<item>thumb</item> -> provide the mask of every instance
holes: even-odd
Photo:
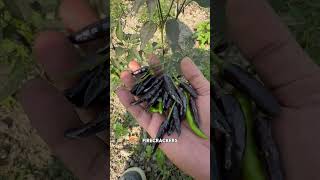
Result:
[[[193,62],[190,58],[186,57],[181,61],[180,67],[182,72],[185,77],[190,83],[200,96],[210,95],[210,85],[209,81],[205,78],[201,72]]]

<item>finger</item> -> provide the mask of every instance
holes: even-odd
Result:
[[[64,25],[69,32],[74,32],[78,31],[91,24],[96,22],[100,19],[99,18],[95,11],[91,8],[89,2],[85,0],[63,0],[60,6],[59,11],[59,16],[60,16],[62,20]],[[90,53],[95,53],[97,49],[98,49],[107,45],[106,39],[96,39],[98,40],[91,41],[80,45],[81,48]]]
[[[130,71],[123,71],[120,76],[121,79],[125,86],[129,89],[131,89],[133,86],[135,82],[133,77]]]
[[[51,31],[43,32],[39,34],[35,41],[35,44],[33,50],[35,52],[35,56],[37,61],[43,68],[46,73],[50,79],[54,81],[56,86],[61,90],[63,90],[71,87],[77,82],[78,78],[65,78],[67,72],[71,71],[77,66],[79,57],[72,45],[65,37],[63,33]]]
[[[181,62],[180,67],[182,72],[185,77],[190,83],[200,96],[210,95],[210,85],[208,80],[206,79],[205,78],[201,72],[192,61],[191,59],[186,57]]]
[[[81,124],[78,117],[69,103],[54,87],[44,80],[36,79],[28,82],[22,89],[19,95],[19,99],[33,126],[42,138],[49,146],[53,153],[59,157],[70,170],[72,170],[75,175],[81,179],[97,179],[95,180],[105,179],[109,177],[107,169],[108,155],[107,146],[102,141],[95,137],[84,138],[80,140],[71,140],[64,137],[64,131],[70,128],[80,126]]]
[[[227,18],[227,28],[230,34],[230,35],[243,53],[254,65],[261,78],[262,78],[265,84],[274,89],[311,75],[318,71],[318,68],[298,44],[278,17],[265,0],[231,0],[227,2],[226,10]]]
[[[85,0],[63,0],[59,8],[59,15],[61,18],[65,27],[69,30],[73,31],[77,31],[88,25],[97,21],[98,17],[96,13],[90,8],[90,4]]]
[[[134,98],[132,94],[126,88],[122,87],[118,88],[120,89],[117,89],[116,93],[119,98],[120,101],[127,110],[138,122],[141,127],[147,130],[150,124],[151,120],[151,114],[145,111],[141,106],[137,105],[131,105],[131,104],[134,100]]]
[[[131,60],[133,61],[129,62],[128,66],[129,68],[132,72],[138,70],[140,68],[140,64],[135,60]]]

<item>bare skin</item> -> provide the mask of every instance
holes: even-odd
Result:
[[[301,48],[265,0],[229,0],[227,3],[227,25],[229,33],[231,37],[241,50],[244,55],[251,61],[262,79],[277,98],[282,107],[282,113],[272,121],[275,138],[279,147],[283,164],[286,179],[294,180],[309,179],[320,179],[319,168],[320,170],[320,142],[315,138],[319,137],[320,123],[319,119],[320,115],[320,69]]]
[[[227,5],[227,23],[229,34],[239,47],[243,53],[255,66],[260,76],[278,99],[282,106],[282,112],[280,116],[273,120],[273,127],[276,139],[279,145],[286,178],[291,180],[310,179],[320,179],[318,171],[320,167],[320,141],[318,141],[320,125],[319,119],[320,115],[320,73],[319,68],[300,47],[267,3],[263,0],[228,0]],[[22,88],[20,96],[21,102],[34,127],[50,147],[55,155],[59,157],[75,175],[84,180],[90,179],[94,180],[107,179],[109,166],[108,161],[108,146],[97,138],[91,137],[81,141],[66,140],[63,136],[63,131],[70,127],[77,126],[81,124],[76,113],[70,103],[64,98],[59,90],[70,87],[78,80],[59,81],[53,85],[42,79],[37,79],[29,82]],[[59,75],[75,67],[78,61],[78,57],[71,45],[62,33],[52,32],[41,33],[37,38],[34,49],[38,62],[42,65],[48,76],[53,81],[59,79]],[[97,15],[92,11],[84,0],[63,0],[60,9],[60,15],[67,29],[75,31],[97,20]],[[192,175],[197,176],[198,172],[192,172],[192,168],[199,168],[199,163],[196,167],[191,167],[190,160],[173,159],[178,166]],[[185,149],[177,154],[188,154],[189,149]],[[201,170],[201,177],[208,177],[208,175],[203,175]],[[151,133],[156,131],[147,128]],[[164,150],[169,151],[165,144]],[[80,117],[87,116],[81,113]]]
[[[159,146],[164,152],[170,160],[186,173],[192,176],[196,179],[210,179],[210,141],[201,139],[195,135],[184,121],[182,125],[180,138],[175,134],[163,137],[166,138],[176,138],[178,143],[163,143]],[[210,134],[210,84],[208,80],[206,80],[200,71],[189,58],[184,58],[181,63],[181,70],[184,76],[196,90],[199,95],[196,102],[198,107],[201,124],[200,127],[208,137]],[[146,130],[152,138],[155,138],[158,130],[161,124],[164,120],[163,116],[157,113],[148,113],[143,107],[138,105],[132,106],[131,103],[134,99],[134,96],[130,93],[129,89],[131,89],[134,84],[134,79],[130,71],[125,71],[121,73],[121,78],[126,87],[121,87],[117,90],[117,94],[121,102],[125,107],[135,118],[138,122],[140,126]],[[129,70],[134,71],[140,68],[139,64],[135,61],[129,62]],[[157,62],[156,56],[151,56],[150,58],[153,63]]]

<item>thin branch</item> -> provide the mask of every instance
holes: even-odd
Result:
[[[169,10],[165,18],[164,23],[165,23],[170,15],[171,10],[173,6],[174,0],[172,0],[171,3]]]
[[[184,0],[183,3],[182,3],[180,8],[176,16],[176,19],[178,19],[178,17],[182,11],[187,0]]]

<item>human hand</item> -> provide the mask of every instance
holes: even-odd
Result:
[[[176,138],[178,143],[161,143],[159,147],[161,148],[170,160],[182,170],[196,179],[210,179],[210,140],[205,140],[198,137],[192,132],[186,123],[186,121],[183,121],[181,129],[181,134],[179,138],[175,133],[169,136],[165,136],[164,138]],[[145,129],[152,138],[155,138],[158,130],[161,124],[164,120],[163,116],[157,113],[149,113],[141,105],[130,105],[134,98],[130,91],[134,84],[134,80],[131,72],[140,68],[140,65],[135,61],[131,61],[128,68],[132,71],[125,71],[121,73],[121,78],[126,87],[121,87],[117,90],[117,94],[121,102],[124,106],[133,116],[138,122],[141,127]],[[210,83],[205,78],[200,71],[189,58],[184,58],[181,62],[180,68],[184,76],[196,90],[198,94],[197,103],[201,123],[200,127],[209,138],[210,134]],[[160,63],[153,54],[150,58],[151,64],[155,64]]]
[[[294,180],[307,179],[320,179],[319,171],[320,167],[320,142],[315,138],[319,137],[320,124],[319,120],[320,114],[320,69],[308,56],[297,43],[285,27],[265,0],[228,0],[226,5],[227,21],[227,29],[231,38],[238,46],[247,59],[253,64],[265,84],[272,92],[282,106],[282,111],[280,115],[272,120],[273,128],[275,139],[279,147],[280,153],[286,179]]]
[[[71,87],[78,82],[78,78],[66,79],[62,76],[77,66],[80,59],[78,54],[73,46],[62,32],[48,31],[39,34],[35,42],[34,51],[37,62],[42,66],[47,76],[53,83],[53,85],[44,79],[37,79],[27,82],[20,92],[20,101],[32,124],[44,141],[48,144],[54,155],[58,156],[71,171],[80,179],[86,180],[90,179],[95,180],[107,179],[109,177],[108,170],[108,151],[108,146],[102,142],[102,140],[96,137],[90,137],[79,140],[71,140],[64,137],[65,130],[74,127],[79,127],[82,123],[79,119],[91,119],[98,113],[97,108],[93,108],[90,112],[81,110],[76,113],[74,108],[70,103],[63,95],[62,91]],[[61,2],[59,14],[64,24],[67,31],[76,31],[98,20],[98,16],[91,10],[89,4],[84,0],[64,0]],[[89,44],[90,48],[95,44]]]

